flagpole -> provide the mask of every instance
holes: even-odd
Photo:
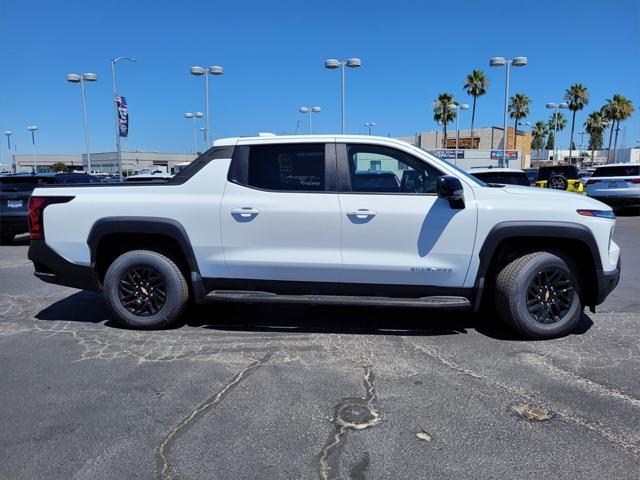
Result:
[[[115,129],[117,153],[118,173],[119,181],[122,182],[123,180],[121,146],[120,135],[119,118],[116,83],[115,70],[115,66],[118,61],[125,59],[133,62],[137,61],[133,58],[129,57],[119,57],[111,60],[112,74],[113,98],[115,123]]]

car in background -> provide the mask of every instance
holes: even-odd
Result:
[[[586,170],[584,171],[580,171],[579,174],[579,178],[582,184],[585,186],[589,179],[593,174],[593,170],[588,171]]]
[[[530,183],[530,186],[536,186],[536,182],[538,174],[538,168],[526,168],[522,170],[526,173],[526,174],[529,179]]]
[[[579,177],[578,168],[574,165],[553,165],[551,166],[543,166],[538,169],[538,175],[536,181],[536,186],[543,188],[547,188],[579,193],[584,193],[584,187]]]
[[[147,183],[152,182],[165,182],[170,179],[173,175],[162,172],[147,172],[133,175],[126,177],[124,181],[130,183],[139,182],[143,182]]]
[[[531,186],[529,178],[523,170],[508,168],[472,168],[469,172],[470,174],[486,183],[491,184],[510,185]]]
[[[591,178],[587,181],[586,190],[587,195],[613,207],[634,207],[640,210],[640,164],[612,164],[597,167]]]
[[[58,174],[13,174],[0,176],[0,242],[4,244],[11,242],[15,236],[27,232],[29,228],[27,210],[29,198],[32,192],[36,187],[53,184],[61,184],[76,185],[101,183],[97,177],[82,173],[60,173]]]

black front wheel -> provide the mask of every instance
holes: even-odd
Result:
[[[511,262],[500,271],[496,279],[496,307],[501,318],[509,325],[529,338],[541,339],[562,336],[571,332],[579,320],[583,309],[580,297],[580,286],[578,280],[563,258],[548,252],[535,252],[523,256]]]
[[[134,250],[126,253],[117,258],[109,267],[104,279],[105,299],[116,321],[125,327],[143,329],[167,328],[176,322],[183,312],[189,298],[188,287],[184,276],[176,264],[169,258],[156,252],[144,250]]]

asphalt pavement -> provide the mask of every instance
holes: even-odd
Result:
[[[640,477],[640,217],[619,217],[615,238],[622,248],[622,279],[617,289],[595,314],[585,312],[576,331],[563,339],[529,342],[511,334],[492,319],[470,314],[450,314],[395,308],[211,305],[190,310],[185,326],[166,331],[144,332],[124,330],[111,323],[101,295],[46,284],[33,277],[24,236],[0,250],[0,479],[170,479],[353,479],[486,478],[625,479]]]

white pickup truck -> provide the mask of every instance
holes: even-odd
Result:
[[[389,306],[477,310],[493,303],[501,319],[529,338],[547,338],[566,334],[574,328],[585,306],[595,309],[618,284],[620,248],[611,240],[616,218],[608,206],[582,195],[545,189],[487,184],[409,144],[389,138],[333,135],[237,138],[221,140],[180,173],[163,183],[100,184],[80,187],[56,186],[37,188],[30,199],[29,212],[31,241],[29,256],[35,267],[35,275],[44,281],[103,293],[114,318],[132,328],[164,328],[178,320],[189,301],[352,303]]]

